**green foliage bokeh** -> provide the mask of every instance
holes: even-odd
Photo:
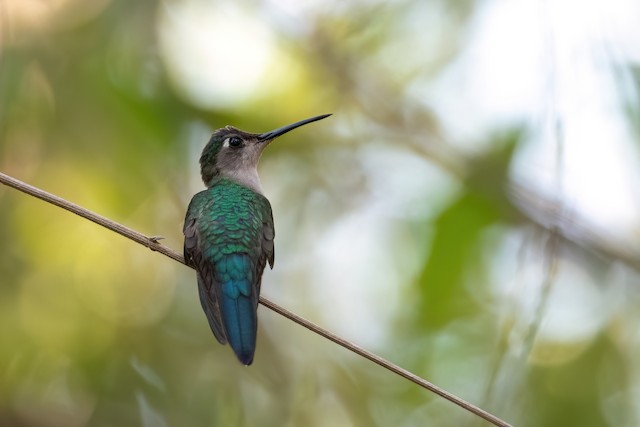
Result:
[[[278,2],[244,2],[244,7],[271,29],[287,67],[268,76],[261,89],[243,102],[217,107],[200,106],[183,91],[169,71],[167,53],[159,47],[160,8],[171,8],[174,2],[107,0],[90,5],[72,1],[46,12],[7,7],[3,16],[0,73],[0,170],[149,235],[162,235],[167,246],[180,250],[182,221],[189,198],[200,189],[197,160],[210,130],[229,124],[251,131],[264,131],[309,116],[333,111],[334,117],[292,134],[265,152],[263,185],[274,206],[276,229],[276,269],[266,272],[263,292],[296,312],[335,329],[419,375],[519,426],[571,426],[634,425],[638,420],[638,343],[626,339],[639,319],[637,277],[631,270],[615,275],[618,260],[604,259],[589,249],[567,242],[550,256],[583,276],[549,272],[547,259],[552,231],[515,201],[509,189],[514,156],[530,128],[516,122],[476,139],[481,149],[466,153],[442,150],[450,145],[432,108],[416,100],[409,87],[418,79],[436,80],[464,47],[468,27],[478,11],[471,1],[371,3],[331,8],[304,17],[304,29],[277,24]],[[260,307],[259,348],[251,368],[240,367],[229,349],[215,343],[201,311],[193,271],[65,211],[2,186],[0,190],[0,324],[0,424],[21,426],[196,425],[294,426],[482,425],[477,418]],[[551,292],[577,277],[589,277],[605,301],[615,299],[610,293],[624,294],[619,311],[587,337],[562,341],[535,339],[546,318],[524,315],[509,295],[529,293],[545,308],[545,275],[551,276]],[[388,60],[414,36],[404,27],[415,15],[433,20],[436,12],[440,27],[419,36],[439,41],[412,70],[397,68]],[[360,263],[321,264],[333,258],[320,247],[354,217],[371,227],[355,233],[354,248],[366,247],[365,253],[343,246],[341,256],[365,257]],[[433,180],[421,186],[400,172],[408,164]],[[523,269],[537,270],[538,290],[528,290]],[[380,310],[375,327],[361,320]],[[363,283],[356,291],[341,279]],[[399,169],[375,169],[386,161]],[[359,316],[363,304],[374,304]]]

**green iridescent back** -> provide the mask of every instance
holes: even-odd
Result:
[[[223,254],[229,254],[239,252],[244,252],[253,257],[259,258],[263,249],[263,230],[266,221],[273,228],[271,207],[269,201],[263,196],[246,187],[226,178],[221,178],[209,188],[195,195],[190,203],[187,213],[187,223],[190,218],[201,218],[205,221],[198,221],[197,231],[203,239],[201,248],[204,256],[211,262],[217,262]],[[271,250],[270,263],[273,263],[273,253]]]

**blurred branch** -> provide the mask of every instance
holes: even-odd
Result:
[[[560,240],[573,246],[578,247],[587,252],[608,260],[621,262],[640,273],[640,253],[636,249],[626,246],[607,237],[605,231],[600,231],[596,226],[561,204],[561,203],[537,191],[516,182],[510,182],[509,191],[515,205],[529,222],[553,234],[557,234]]]
[[[603,230],[565,205],[560,201],[529,186],[513,179],[508,179],[505,185],[508,202],[517,209],[521,219],[544,231],[556,236],[560,243],[567,244],[602,259],[612,262],[620,262],[640,273],[640,251],[612,238]],[[411,149],[455,178],[466,181],[471,173],[473,159],[468,158],[443,141],[438,141],[439,149],[432,149],[431,144],[421,145],[419,140],[408,138],[408,144]],[[484,193],[497,190],[489,186],[485,188],[475,185],[476,189]]]
[[[333,342],[422,387],[446,399],[464,409],[499,427],[512,427],[508,423],[476,406],[456,396],[420,377],[367,350],[328,331],[261,296],[260,303],[266,307],[288,319]],[[185,265],[183,256],[176,252],[158,243],[158,237],[150,237],[131,229],[82,207],[59,197],[2,173],[0,173],[0,183],[69,211],[130,239],[150,249],[161,253]]]
[[[640,272],[640,251],[636,248],[628,246],[622,242],[613,238],[609,234],[570,208],[565,203],[512,178],[507,177],[503,188],[495,188],[499,183],[492,183],[486,187],[479,186],[477,180],[471,181],[477,191],[487,194],[491,191],[506,191],[506,201],[517,210],[521,220],[531,224],[553,235],[557,235],[558,243],[564,243],[600,258],[613,262],[621,262],[637,272]],[[419,139],[408,138],[409,147],[417,153],[450,175],[462,181],[468,180],[473,171],[473,165],[474,161],[441,140],[437,139],[438,148],[434,149],[431,144],[421,144]]]
[[[334,33],[324,28],[317,28],[307,45],[315,48],[316,65],[331,67],[330,73],[337,76],[343,99],[348,99],[370,120],[363,126],[359,126],[359,139],[363,141],[377,140],[396,141],[429,161],[450,175],[462,181],[467,180],[472,172],[475,160],[449,144],[438,125],[438,120],[431,108],[405,90],[400,90],[394,82],[387,81],[385,73],[362,73],[358,65],[353,63],[353,58],[359,56],[350,54]],[[559,209],[561,203],[524,184],[508,179],[506,189],[509,203],[517,208],[522,220],[552,234],[558,234],[559,243],[568,244],[585,252],[610,261],[619,261],[640,273],[640,250],[626,245],[609,237],[606,230],[601,230],[586,219],[564,207]],[[363,134],[360,129],[368,130],[370,134]],[[483,192],[497,188],[478,189]],[[449,62],[443,61],[439,65],[443,67]]]

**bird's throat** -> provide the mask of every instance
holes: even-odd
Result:
[[[263,195],[263,192],[259,176],[255,167],[246,166],[242,168],[223,171],[221,175],[238,183],[239,184],[251,189],[257,193]]]

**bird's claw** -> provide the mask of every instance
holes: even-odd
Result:
[[[152,242],[156,244],[160,242],[158,241],[163,239],[166,237],[160,236],[151,236],[147,238]]]

